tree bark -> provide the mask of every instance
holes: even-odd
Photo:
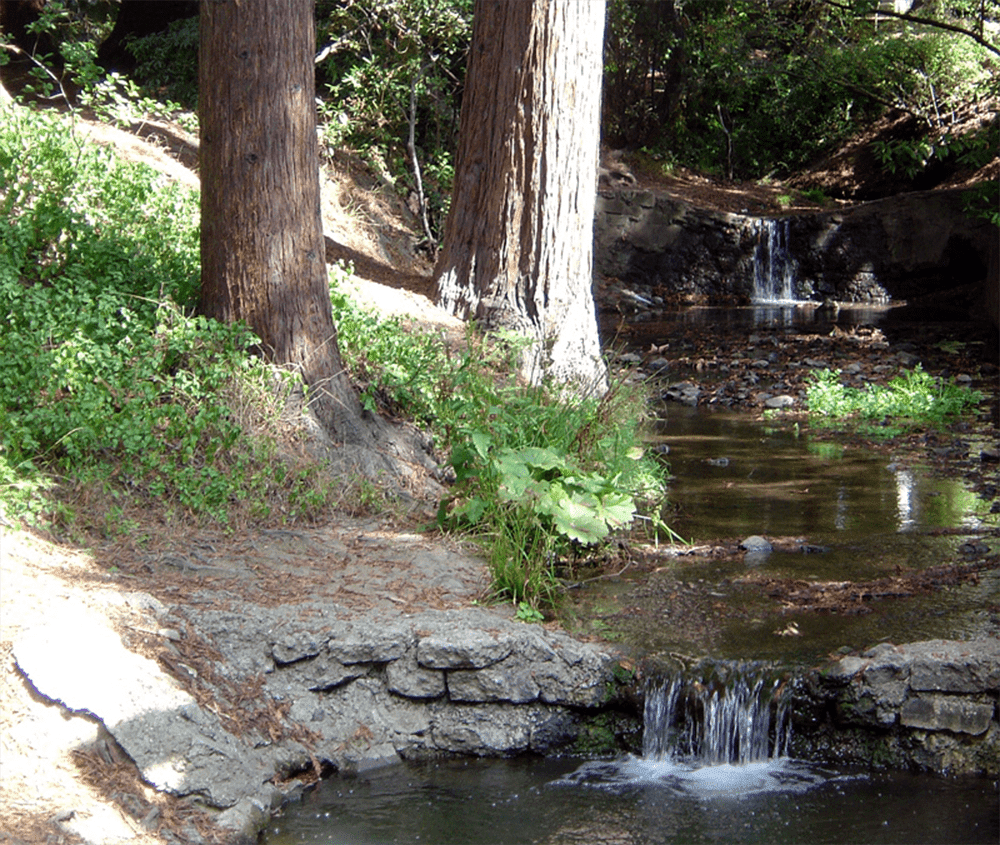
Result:
[[[315,118],[313,0],[207,0],[201,4],[199,84],[202,282],[200,312],[224,321],[244,320],[260,339],[262,352],[272,361],[297,367],[309,389],[310,406],[323,426],[340,443],[368,444],[371,440],[358,399],[342,367],[329,297],[320,207],[319,168]]]
[[[606,369],[601,357],[592,290],[593,222],[596,194],[605,2],[601,0],[476,0],[468,73],[463,100],[452,202],[436,272],[438,302],[459,317],[476,320],[489,330],[510,329],[530,338],[521,370],[534,384],[547,377],[580,391],[606,388]]]

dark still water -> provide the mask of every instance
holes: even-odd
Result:
[[[738,766],[728,765],[693,768],[670,761],[648,762],[631,757],[603,762],[574,759],[465,760],[397,765],[359,776],[330,778],[274,822],[261,841],[267,845],[298,843],[381,845],[388,843],[448,843],[465,844],[542,843],[554,845],[654,845],[670,843],[908,843],[995,843],[1000,841],[1000,805],[995,782],[982,779],[943,779],[899,773],[833,772],[788,759]]]

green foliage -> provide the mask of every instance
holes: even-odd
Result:
[[[860,123],[892,107],[914,114],[929,128],[944,125],[961,105],[996,93],[995,56],[968,35],[885,18],[873,26],[871,3],[761,3],[756,0],[700,0],[696,3],[651,4],[635,0],[611,0],[605,58],[605,98],[604,133],[618,144],[641,146],[665,156],[677,164],[745,179],[792,171],[849,136]],[[956,13],[974,16],[982,11],[953,4],[937,13],[942,21],[954,25]],[[991,32],[968,24],[970,31]]]
[[[442,503],[438,519],[443,525],[471,531],[484,543],[491,570],[494,596],[535,607],[554,602],[558,595],[557,567],[587,547],[606,541],[612,533],[632,525],[641,502],[656,512],[664,491],[664,469],[641,449],[643,398],[620,383],[604,396],[565,401],[546,387],[527,387],[512,378],[519,341],[507,337],[491,342],[470,331],[465,351],[451,352],[441,336],[408,333],[398,320],[383,321],[356,308],[344,291],[344,270],[334,271],[332,299],[343,357],[356,382],[362,386],[363,403],[372,410],[387,410],[419,419],[431,427],[456,476],[451,496]]]
[[[183,20],[172,22],[166,31],[139,38],[131,38],[126,44],[126,49],[135,57],[137,64],[132,74],[134,80],[146,89],[155,93],[158,100],[175,100],[188,109],[197,110],[198,82],[199,20],[196,16]]]
[[[183,310],[196,298],[199,278],[197,195],[142,165],[130,164],[76,136],[68,119],[16,106],[0,109],[0,345],[0,496],[9,516],[37,519],[44,513],[72,523],[72,508],[57,501],[85,488],[109,502],[108,520],[126,525],[121,498],[158,500],[182,512],[225,521],[242,508],[253,519],[273,518],[272,505],[288,520],[309,517],[328,505],[333,493],[317,478],[274,457],[274,446],[247,429],[263,397],[275,394],[275,372],[245,352],[254,339],[245,327],[223,325]]]
[[[471,0],[361,0],[352,3],[324,2],[317,3],[317,30],[323,59],[319,66],[324,100],[322,130],[328,147],[352,146],[404,193],[415,186],[405,145],[409,132],[411,84],[416,91],[415,138],[433,230],[443,225],[451,192],[452,166],[466,56],[471,35]]]
[[[518,620],[530,624],[536,624],[544,621],[544,615],[534,607],[528,603],[522,601],[516,605],[515,616]]]
[[[911,179],[922,172],[933,162],[954,162],[962,168],[977,169],[988,163],[996,154],[1000,141],[1000,121],[995,120],[976,131],[961,135],[956,135],[946,132],[936,137],[930,136],[873,142],[872,149],[882,165],[890,174],[902,173]]]
[[[810,413],[818,423],[821,416],[837,420],[853,419],[858,432],[879,436],[894,436],[909,429],[925,425],[940,426],[983,400],[982,393],[952,384],[936,381],[918,365],[914,370],[902,372],[883,387],[871,385],[863,389],[851,387],[840,383],[840,370],[822,370],[811,374],[812,383],[807,390],[807,402]],[[879,425],[871,425],[871,421],[877,421]]]

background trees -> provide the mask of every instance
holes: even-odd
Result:
[[[591,289],[593,225],[598,147],[603,3],[550,0],[491,2],[476,2],[470,64],[463,103],[452,205],[436,270],[439,302],[458,316],[475,320],[490,330],[507,329],[528,337],[530,344],[524,351],[522,371],[535,384],[545,376],[583,388],[595,386],[602,391],[605,383]]]
[[[606,51],[605,135],[617,146],[641,147],[673,164],[742,179],[787,174],[817,158],[890,109],[915,116],[925,135],[950,122],[964,107],[997,95],[994,48],[998,43],[998,4],[977,2],[923,3],[914,15],[889,14],[895,6],[873,0],[787,0],[765,3],[748,0],[653,1],[611,0]]]

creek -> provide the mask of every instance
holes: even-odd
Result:
[[[825,767],[784,755],[789,721],[772,668],[806,666],[839,648],[862,649],[884,640],[960,639],[997,633],[998,621],[990,610],[1000,594],[1000,573],[985,570],[978,579],[906,597],[867,595],[852,612],[799,613],[775,600],[768,585],[781,581],[866,583],[959,560],[971,533],[995,528],[997,517],[960,480],[935,476],[920,464],[811,434],[806,427],[784,426],[732,412],[710,412],[670,403],[663,412],[662,440],[670,449],[672,528],[699,542],[763,535],[774,543],[771,553],[663,557],[661,565],[594,580],[573,593],[573,603],[584,632],[611,635],[640,659],[663,654],[713,657],[710,662],[670,672],[646,685],[643,754],[596,760],[571,757],[414,762],[327,780],[271,825],[262,843],[597,843],[996,842],[1000,836],[997,784],[990,780]],[[725,312],[748,331],[816,319],[815,313],[776,304]],[[781,233],[765,233],[763,259],[778,254]],[[647,325],[636,346],[671,331],[669,326]],[[860,309],[840,320],[871,321],[873,312]],[[678,312],[681,321],[721,317]],[[789,291],[770,286],[779,298]]]
[[[493,760],[454,760],[404,764],[349,777],[330,778],[269,829],[263,840],[268,845],[310,842],[335,843],[611,843],[876,843],[993,843],[1000,834],[994,783],[980,778],[939,779],[899,772],[875,774],[848,770],[835,771],[783,755],[790,731],[779,678],[765,666],[753,665],[708,666],[647,687],[642,755],[600,760],[572,758]]]

